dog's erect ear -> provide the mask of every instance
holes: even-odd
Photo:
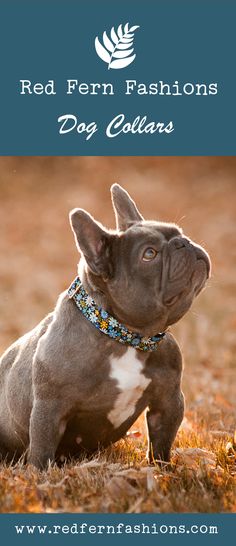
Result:
[[[116,219],[116,223],[117,229],[123,231],[130,227],[133,223],[138,222],[143,220],[142,216],[139,212],[134,202],[129,195],[127,191],[122,188],[119,184],[113,184],[111,188],[112,201]]]
[[[80,251],[84,256],[88,265],[94,274],[106,277],[110,272],[111,265],[109,262],[109,246],[112,236],[106,231],[104,227],[100,224],[88,213],[82,209],[73,209],[70,213],[70,223],[75,236],[76,243]]]

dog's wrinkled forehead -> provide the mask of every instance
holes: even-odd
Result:
[[[168,241],[174,237],[182,236],[182,229],[175,224],[171,223],[160,222],[154,221],[141,221],[133,224],[126,229],[125,233],[130,237],[150,240],[152,239],[156,241],[160,240],[160,242]]]
[[[154,221],[145,221],[131,197],[120,185],[114,184],[111,188],[111,192],[112,202],[116,220],[116,230],[112,231],[108,230],[98,222],[88,213],[82,209],[75,209],[71,211],[70,216],[71,226],[74,232],[76,243],[80,252],[84,255],[87,263],[92,271],[97,275],[106,269],[104,263],[108,261],[108,257],[112,246],[115,245],[115,249],[122,242],[130,247],[132,244],[136,247],[146,243],[155,245],[155,250],[158,251],[163,243],[168,241],[174,237],[182,237],[182,230],[174,224]]]

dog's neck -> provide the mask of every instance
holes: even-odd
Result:
[[[119,312],[113,303],[113,301],[109,294],[107,290],[107,283],[102,278],[97,275],[93,274],[89,269],[83,257],[82,257],[78,265],[78,275],[88,295],[92,297],[95,301],[98,307],[102,307],[119,322],[123,324],[128,329],[135,332],[139,331],[140,335],[145,336],[154,336],[159,329],[155,327],[155,324],[148,324],[146,319],[143,326],[138,326],[131,321],[127,322],[123,317],[119,316]]]
[[[114,311],[112,307],[112,303],[110,302],[108,297],[106,294],[106,285],[105,281],[101,278],[89,271],[87,267],[83,258],[81,258],[78,267],[78,274],[85,289],[88,294],[96,301],[97,305],[101,307],[106,309],[109,313],[113,315]],[[118,321],[120,317],[116,317]]]
[[[121,323],[105,309],[97,304],[97,303],[93,298],[86,290],[78,275],[71,284],[67,292],[69,299],[73,299],[76,305],[83,316],[99,330],[114,340],[145,352],[148,351],[157,351],[160,342],[164,339],[165,333],[159,333],[150,337],[142,336],[142,334],[128,329],[125,325]]]

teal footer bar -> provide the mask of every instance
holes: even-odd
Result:
[[[236,514],[110,514],[58,514],[0,514],[1,534],[2,545],[7,540],[13,545],[50,545],[79,544],[87,546],[94,545],[99,546],[111,544],[122,545],[127,542],[129,545],[156,544],[170,545],[195,544],[222,546],[227,539],[231,542],[234,535],[236,520]]]

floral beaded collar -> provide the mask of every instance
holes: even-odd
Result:
[[[126,344],[136,349],[144,351],[153,351],[157,350],[159,343],[164,337],[166,333],[158,333],[157,335],[150,337],[145,337],[135,332],[128,330],[124,325],[120,323],[106,311],[102,308],[97,306],[94,300],[87,293],[83,286],[79,277],[76,277],[68,289],[68,294],[69,298],[74,300],[75,303],[86,319],[90,322],[103,333],[123,344]]]

